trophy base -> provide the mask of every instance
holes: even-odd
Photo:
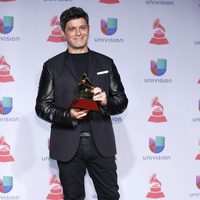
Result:
[[[76,108],[87,109],[85,110],[99,111],[99,108],[97,102],[92,100],[84,99],[75,99],[72,103],[71,107]]]

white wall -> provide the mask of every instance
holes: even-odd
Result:
[[[0,179],[10,177],[14,180],[8,183],[8,193],[3,193],[0,181],[0,199],[45,200],[53,186],[48,182],[55,174],[59,182],[56,162],[48,158],[48,144],[50,125],[37,117],[34,110],[35,102],[40,75],[44,61],[66,49],[66,42],[52,42],[46,41],[54,27],[50,26],[51,19],[55,16],[59,17],[62,11],[72,6],[79,6],[84,8],[90,16],[90,34],[89,45],[90,49],[103,53],[113,58],[119,70],[129,101],[129,108],[121,115],[113,117],[113,124],[115,131],[118,150],[117,160],[121,200],[127,200],[136,199],[143,200],[153,186],[149,181],[154,173],[162,185],[157,184],[161,191],[151,196],[155,198],[164,195],[164,199],[169,200],[175,199],[180,200],[199,199],[200,189],[196,184],[196,177],[200,176],[200,160],[194,159],[200,151],[200,112],[199,108],[200,104],[200,84],[197,83],[200,78],[200,28],[199,24],[200,14],[199,0],[157,0],[153,1],[147,0],[122,0],[115,4],[108,4],[102,3],[97,0],[19,0],[7,2],[0,1],[0,20],[5,16],[14,16],[13,29],[10,33],[4,34],[0,31],[0,55],[5,57],[5,61],[10,65],[10,73],[15,80],[11,82],[1,82],[5,80],[0,71],[0,101],[5,97],[13,97],[12,110],[7,114],[1,113],[1,107],[5,108],[5,104],[0,106]],[[149,42],[156,30],[151,28],[156,18],[160,19],[160,23],[165,29],[165,38],[170,43],[166,44],[150,44]],[[154,97],[158,98],[164,109],[163,114],[166,118],[167,122],[149,122],[148,119],[156,107],[151,107],[151,103]],[[110,18],[117,18],[117,30],[115,34],[108,36],[104,35],[100,28],[100,20]],[[166,72],[161,76],[156,76],[151,72],[150,63],[152,59],[157,62],[159,58],[167,60]],[[149,138],[155,140],[156,136],[162,136],[165,140],[163,150],[159,153],[153,153],[149,147]],[[97,199],[90,178],[86,176],[86,186],[87,200]],[[62,193],[59,197],[53,196],[49,199],[62,200]],[[4,63],[0,63],[0,69],[4,67]],[[15,161],[8,161],[12,157]],[[7,186],[4,181],[2,186]]]

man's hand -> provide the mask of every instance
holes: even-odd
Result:
[[[82,110],[78,108],[71,108],[70,110],[70,114],[72,118],[77,119],[82,119],[83,118],[88,114],[89,110]]]
[[[107,97],[105,92],[104,91],[103,92],[101,88],[97,87],[96,87],[91,91],[94,93],[93,100],[95,101],[99,101],[102,106],[106,106],[107,104]]]

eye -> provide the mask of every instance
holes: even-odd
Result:
[[[80,30],[84,30],[83,31],[87,30],[88,26],[86,25],[82,25],[81,27],[80,25]]]
[[[67,30],[70,32],[75,32],[76,30],[76,28],[74,27],[69,27]]]

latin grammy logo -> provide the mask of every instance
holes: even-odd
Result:
[[[17,0],[0,0],[0,2],[8,2],[15,1]]]
[[[167,44],[169,43],[167,39],[166,37],[165,39],[165,28],[160,24],[160,20],[159,19],[155,19],[157,20],[154,20],[153,25],[153,29],[155,29],[154,35],[151,39],[149,43],[160,45]]]
[[[57,179],[56,175],[53,175],[50,180],[50,183],[49,183],[51,186],[50,192],[47,197],[46,199],[51,200],[62,200],[64,199],[63,190],[61,184]]]
[[[13,79],[12,75],[10,75],[10,65],[5,61],[5,57],[3,56],[1,56],[0,59],[0,82],[12,82],[14,81],[14,77]]]
[[[165,116],[163,114],[164,108],[159,102],[158,97],[154,97],[154,100],[153,98],[151,106],[153,108],[152,115],[149,117],[148,121],[151,122],[158,122],[156,123],[162,122],[166,122],[167,120]]]
[[[119,3],[119,0],[100,0],[100,3],[104,3],[109,4]]]
[[[165,197],[163,192],[161,191],[161,187],[162,185],[160,181],[158,179],[156,175],[157,174],[153,174],[150,180],[151,187],[150,189],[150,193],[149,191],[146,197],[147,198],[161,198]]]
[[[58,18],[56,15],[51,21],[50,27],[51,25],[53,28],[52,32],[51,30],[51,34],[48,38],[47,41],[52,42],[62,42],[66,41],[65,37],[61,28],[60,23],[58,20]]]
[[[14,161],[14,159],[10,154],[10,147],[6,142],[3,136],[0,138],[0,162],[10,162]]]
[[[195,158],[196,160],[200,160],[200,153],[198,153]]]

